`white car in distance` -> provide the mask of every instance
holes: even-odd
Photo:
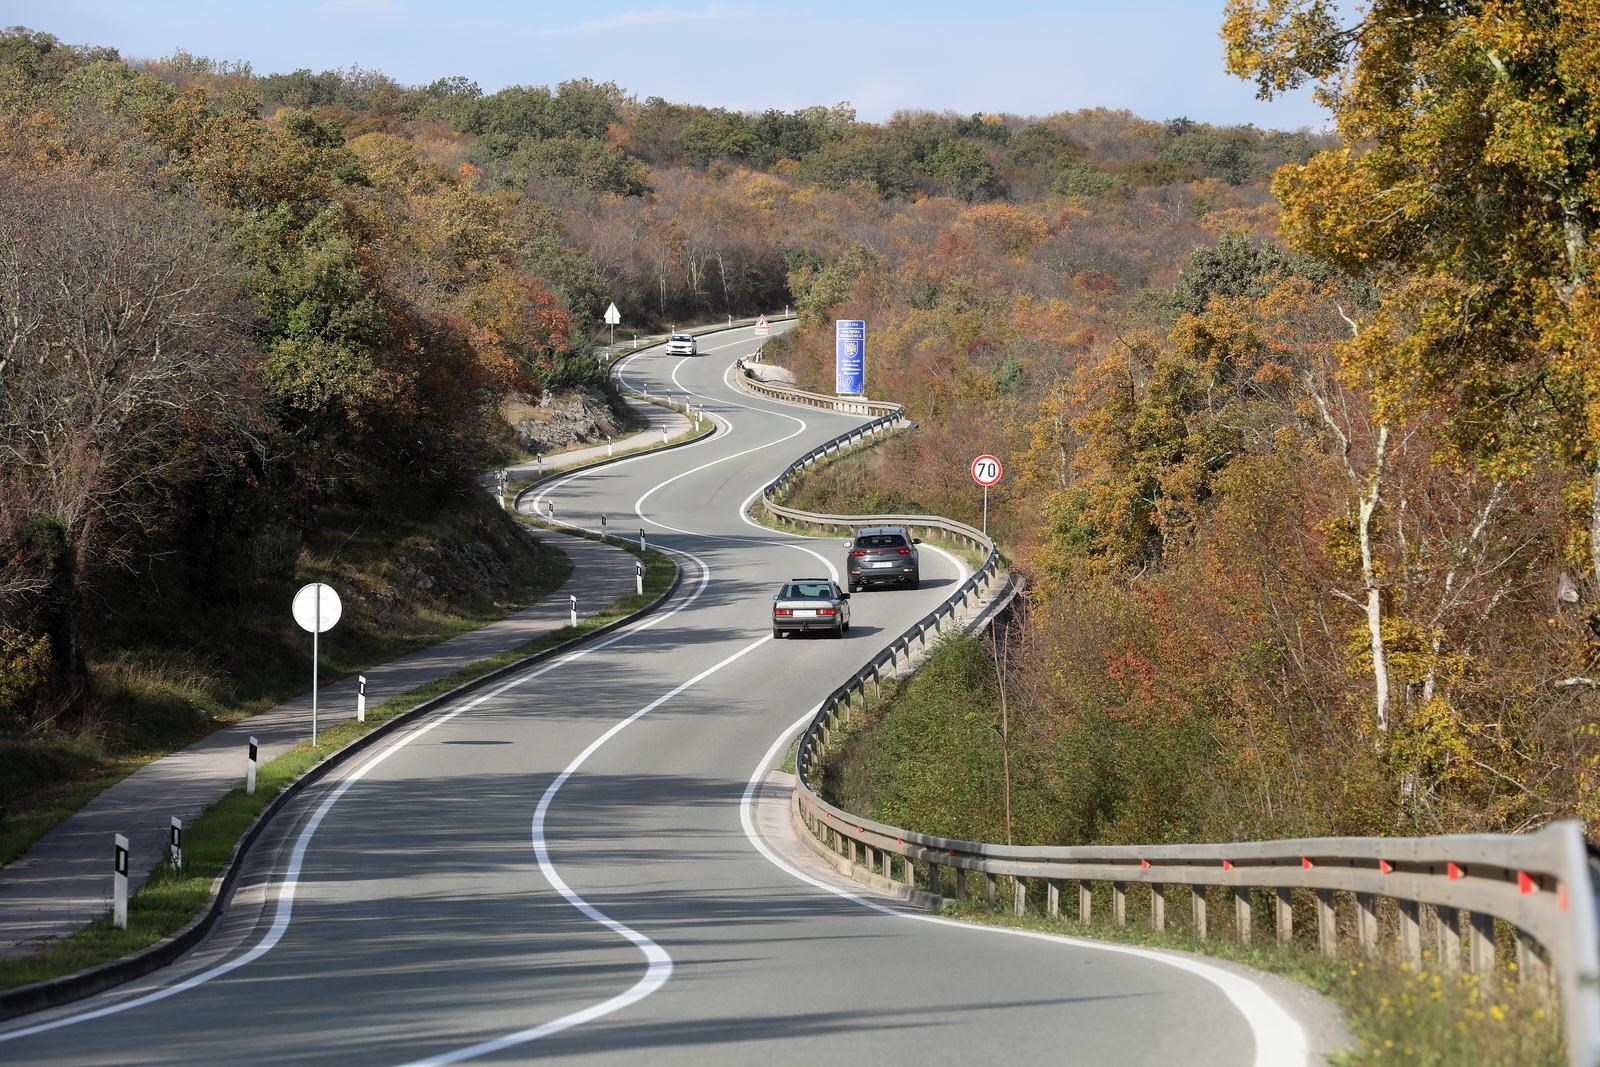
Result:
[[[666,346],[667,355],[694,356],[698,354],[697,343],[694,337],[689,334],[672,334]]]

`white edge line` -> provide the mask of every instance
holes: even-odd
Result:
[[[651,939],[604,914],[571,889],[556,870],[550,856],[545,827],[547,814],[558,791],[591,755],[628,726],[707,677],[728,666],[771,639],[764,635],[689,679],[616,724],[586,747],[556,778],[541,797],[531,825],[531,839],[541,871],[559,894],[571,905],[597,923],[630,941],[643,953],[647,962],[645,974],[632,986],[609,999],[545,1023],[481,1043],[409,1063],[405,1067],[433,1067],[465,1061],[542,1039],[621,1010],[650,996],[669,980],[674,967],[670,955]]]
[[[753,813],[753,798],[765,780],[768,770],[798,731],[813,719],[820,706],[785,727],[752,772],[740,801],[740,820],[747,839],[766,860],[796,879],[874,911],[897,918],[972,931],[1044,941],[1071,947],[1120,954],[1165,964],[1190,973],[1216,986],[1239,1011],[1252,1032],[1255,1048],[1254,1067],[1278,1067],[1283,1064],[1311,1064],[1311,1057],[1304,1029],[1264,988],[1247,978],[1197,960],[1148,949],[1027,930],[981,925],[893,908],[822,881],[797,869],[772,851],[756,829]]]

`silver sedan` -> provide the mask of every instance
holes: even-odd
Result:
[[[773,635],[777,639],[790,632],[821,631],[840,637],[850,629],[849,594],[840,589],[837,583],[828,578],[794,578],[786,582],[774,596],[772,611]]]

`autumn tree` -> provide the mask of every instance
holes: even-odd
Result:
[[[0,318],[7,324],[0,346],[0,523],[4,559],[39,570],[30,600],[35,631],[49,638],[48,702],[70,702],[87,684],[81,622],[92,569],[121,555],[131,534],[150,523],[159,505],[155,489],[188,454],[178,443],[236,415],[250,393],[242,269],[217,237],[215,221],[189,201],[159,199],[147,191],[77,171],[43,173],[4,166],[0,179]]]
[[[1573,559],[1592,575],[1600,570],[1600,296],[1594,233],[1600,217],[1600,12],[1590,0],[1558,0],[1545,4],[1404,2],[1379,0],[1346,19],[1329,0],[1229,0],[1224,31],[1230,71],[1255,81],[1263,97],[1315,81],[1347,144],[1280,171],[1273,185],[1283,205],[1286,241],[1378,286],[1382,305],[1344,352],[1351,366],[1371,374],[1380,412],[1398,415],[1432,410],[1444,417],[1458,455],[1515,475],[1546,456],[1568,465],[1582,484],[1584,530]]]

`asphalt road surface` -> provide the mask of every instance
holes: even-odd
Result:
[[[758,845],[745,808],[747,789],[783,751],[796,723],[851,671],[947,595],[965,572],[953,557],[925,549],[922,590],[858,593],[849,636],[771,639],[770,595],[786,577],[839,573],[843,552],[839,539],[809,540],[763,530],[741,517],[748,499],[795,456],[864,419],[755,399],[731,387],[729,365],[757,345],[748,330],[711,335],[693,359],[644,350],[621,369],[630,382],[697,397],[720,430],[705,442],[573,475],[542,489],[559,519],[589,528],[645,529],[651,544],[680,554],[685,581],[667,608],[604,641],[429,718],[305,793],[260,842],[224,921],[197,951],[157,975],[71,1007],[0,1024],[0,1064],[524,1062],[544,1058],[603,1063],[949,1063],[1271,1064],[1303,1059],[1298,1029],[1254,983],[1193,961],[980,929],[846,898],[801,878]]]

